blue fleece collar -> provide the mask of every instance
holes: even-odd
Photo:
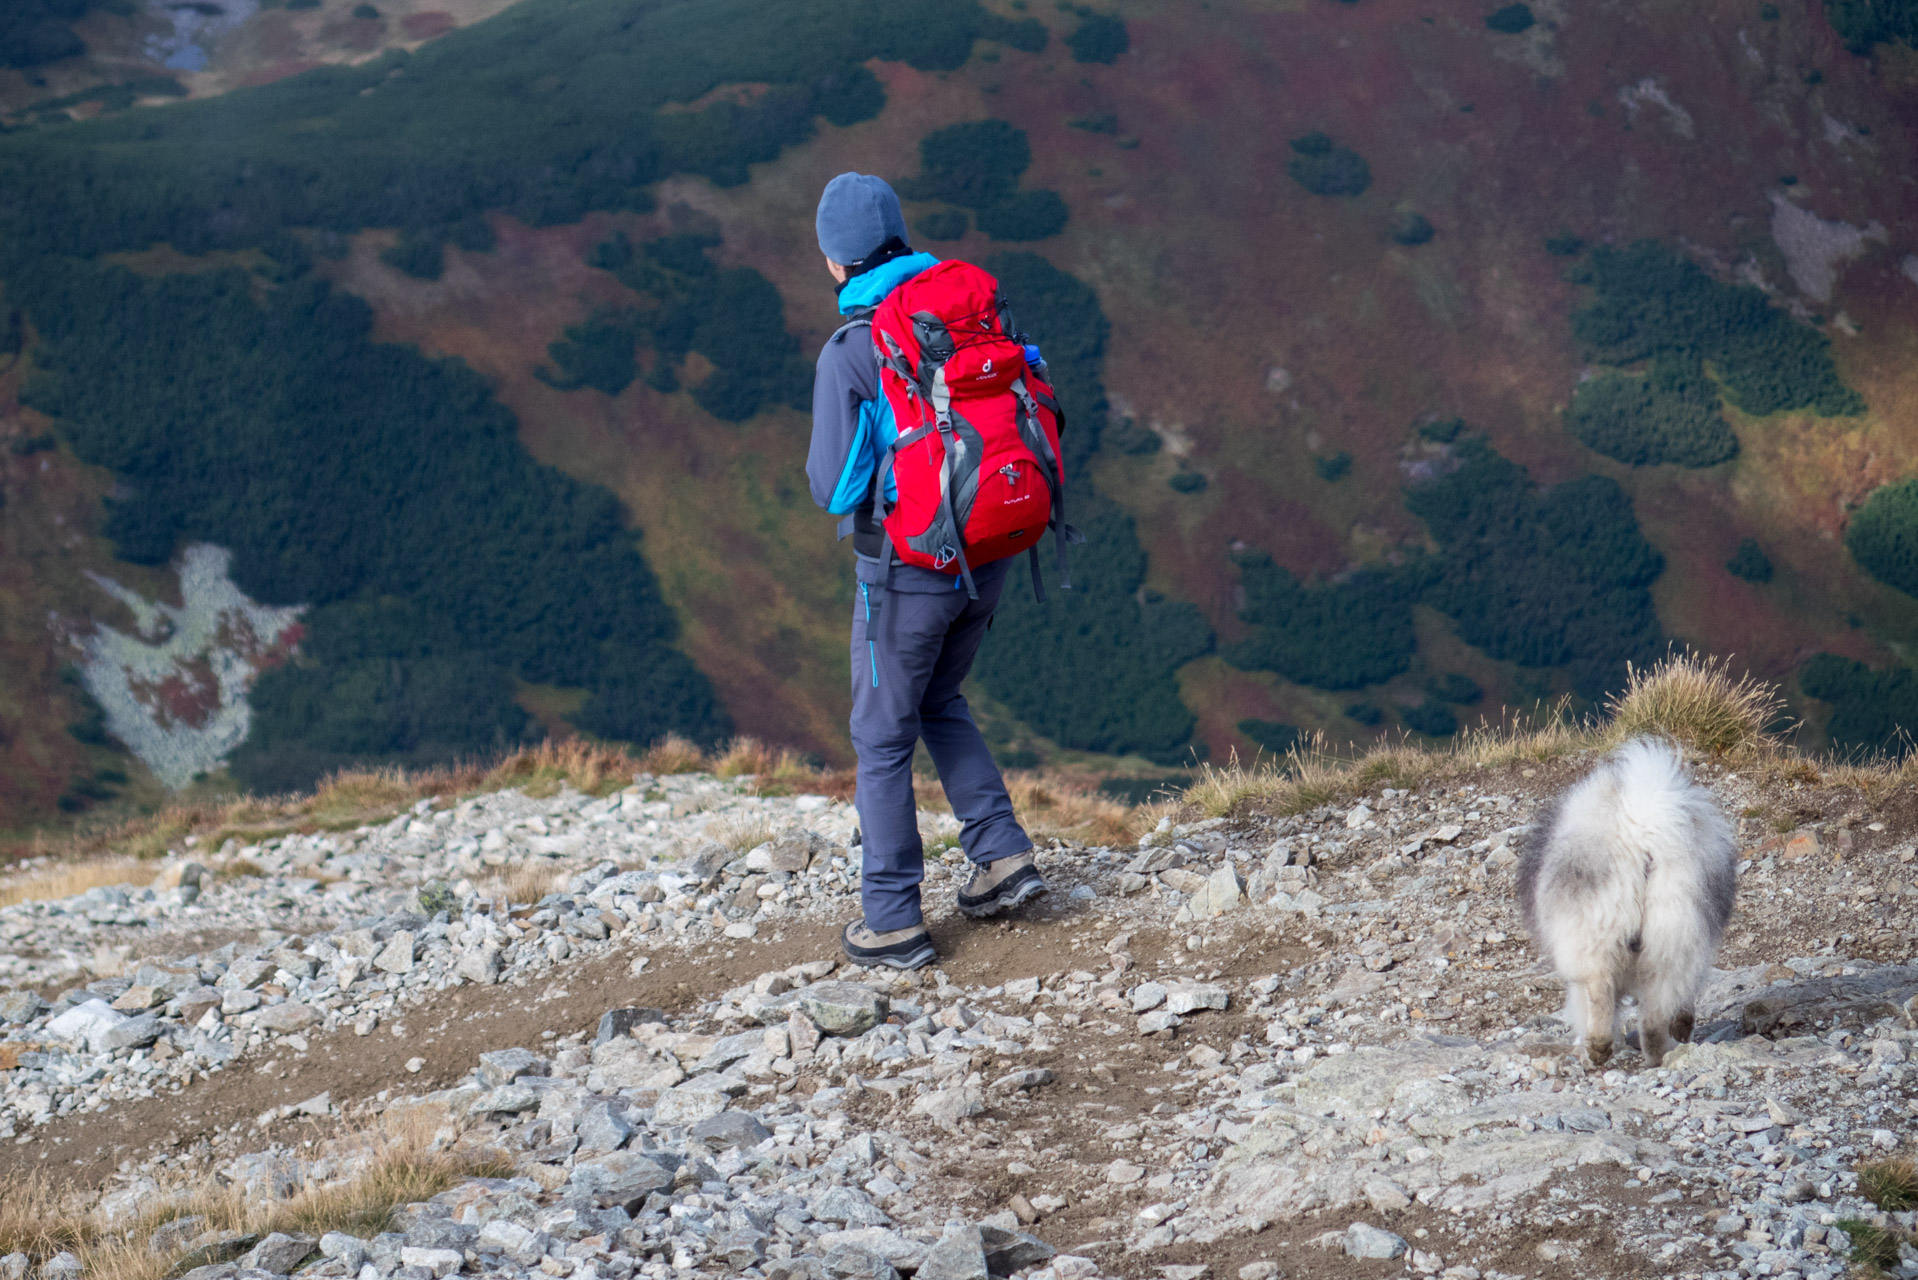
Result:
[[[921,252],[894,259],[850,280],[838,294],[838,307],[841,314],[850,314],[856,311],[877,306],[892,291],[907,280],[937,264],[939,260],[932,255]]]

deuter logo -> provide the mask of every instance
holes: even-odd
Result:
[[[983,363],[982,367],[978,376],[984,377],[990,375],[993,370],[993,363],[992,359],[988,357]]]

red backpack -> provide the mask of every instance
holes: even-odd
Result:
[[[1063,587],[1070,590],[1065,543],[1082,539],[1064,521],[1064,497],[1059,435],[1065,421],[1052,390],[1028,365],[1023,337],[1012,332],[1010,314],[993,275],[970,263],[949,260],[918,274],[893,290],[870,318],[883,386],[898,432],[875,478],[876,511],[889,537],[891,558],[962,578],[969,595],[976,598],[971,569],[1027,550],[1030,554],[1035,595],[1045,599],[1036,546],[1048,528],[1054,533]],[[889,478],[896,487],[896,499],[888,503]]]

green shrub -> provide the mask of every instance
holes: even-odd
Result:
[[[1116,135],[1119,127],[1118,116],[1110,112],[1094,115],[1075,117],[1068,121],[1069,127],[1097,134]]]
[[[1580,695],[1592,698],[1619,684],[1627,661],[1647,665],[1665,649],[1649,589],[1663,569],[1663,558],[1643,539],[1624,490],[1607,477],[1587,476],[1541,491],[1522,468],[1497,454],[1481,439],[1467,438],[1455,446],[1459,469],[1406,492],[1407,508],[1424,521],[1441,548],[1424,600],[1455,619],[1460,637],[1496,659],[1533,667],[1568,666]]]
[[[1224,653],[1229,662],[1243,669],[1269,670],[1296,682],[1328,689],[1348,689],[1384,682],[1408,669],[1416,644],[1411,608],[1418,598],[1417,578],[1413,572],[1370,566],[1360,569],[1341,582],[1308,586],[1263,552],[1236,555],[1245,601],[1239,616],[1254,627],[1253,634]]]
[[[1282,722],[1252,718],[1238,720],[1237,729],[1261,749],[1276,756],[1283,756],[1297,745],[1301,737],[1298,727]]]
[[[1440,678],[1426,681],[1426,690],[1430,698],[1443,702],[1459,705],[1473,705],[1482,698],[1483,692],[1479,685],[1470,678],[1458,673],[1449,673]]]
[[[1424,244],[1433,239],[1435,231],[1429,220],[1414,211],[1396,215],[1390,230],[1390,238],[1399,245],[1411,247]]]
[[[1004,120],[989,119],[946,126],[925,136],[920,143],[921,175],[897,183],[901,194],[914,199],[937,200],[982,211],[1011,195],[1032,160],[1026,132]]]
[[[1359,724],[1370,727],[1382,724],[1384,717],[1384,711],[1374,704],[1363,702],[1346,705],[1343,714],[1348,718]]]
[[[4,9],[0,9],[0,67],[28,68],[80,55],[85,52],[87,46],[69,25],[94,5],[87,0],[9,0]]]
[[[1595,292],[1591,304],[1573,313],[1573,332],[1594,362],[1623,366],[1664,355],[1690,365],[1700,358],[1710,361],[1731,402],[1754,416],[1807,407],[1824,416],[1862,413],[1863,401],[1839,380],[1826,337],[1779,310],[1756,287],[1719,283],[1677,253],[1649,240],[1620,250],[1601,246],[1591,254],[1584,276]]]
[[[1918,48],[1918,0],[1825,0],[1824,8],[1830,25],[1854,54],[1867,55],[1875,44],[1896,42]]]
[[[354,6],[351,12],[353,18],[361,20],[377,20],[382,16],[380,10],[372,4],[366,3],[361,3]]]
[[[1084,15],[1080,25],[1067,40],[1075,62],[1110,64],[1129,50],[1129,34],[1124,21],[1109,15],[1090,13]]]
[[[1726,563],[1726,569],[1736,577],[1758,585],[1771,581],[1774,575],[1774,566],[1754,539],[1748,537],[1742,540],[1732,557]]]
[[[1832,749],[1841,753],[1886,754],[1900,758],[1911,750],[1918,725],[1918,674],[1903,665],[1876,672],[1861,662],[1823,652],[1809,659],[1799,671],[1798,684],[1805,695],[1827,703],[1833,708],[1825,733]]]
[[[1422,438],[1438,443],[1449,444],[1456,440],[1466,425],[1461,417],[1451,417],[1436,420],[1425,424],[1419,428],[1419,433]]]
[[[1347,451],[1340,451],[1335,454],[1314,458],[1313,462],[1314,470],[1321,479],[1327,482],[1336,482],[1344,478],[1350,473],[1353,461],[1352,455]]]
[[[33,190],[36,200],[0,207],[0,275],[11,275],[13,259],[46,252],[85,258],[166,241],[187,253],[249,246],[279,227],[441,227],[494,208],[539,226],[575,221],[587,211],[649,207],[648,184],[678,170],[730,181],[812,132],[817,115],[842,124],[876,113],[884,98],[864,63],[875,58],[938,71],[962,66],[989,18],[974,0],[923,7],[878,0],[524,0],[494,17],[456,30],[409,53],[398,49],[354,66],[330,65],[264,85],[145,111],[0,136],[0,190]],[[670,109],[737,82],[770,86],[751,103],[722,100],[697,111]]]
[[[1046,27],[1036,19],[1030,18],[1011,20],[988,14],[982,23],[979,33],[982,38],[996,41],[1014,49],[1029,53],[1040,53],[1047,47],[1050,34]]]
[[[480,215],[471,215],[451,223],[446,230],[446,240],[461,250],[471,253],[491,252],[497,245],[497,236],[490,222]]]
[[[383,262],[412,277],[427,280],[438,280],[442,274],[443,264],[442,239],[437,233],[408,231],[402,234],[394,244],[381,252],[380,257]]]
[[[1846,547],[1861,566],[1880,581],[1910,595],[1918,596],[1918,479],[1909,479],[1879,487],[1853,515],[1845,534]]]
[[[1182,470],[1169,477],[1167,484],[1177,492],[1190,495],[1202,492],[1209,486],[1209,478],[1199,471]]]
[[[1326,133],[1316,131],[1292,140],[1291,146],[1295,154],[1288,163],[1287,172],[1298,183],[1314,194],[1331,197],[1356,197],[1370,186],[1371,177],[1368,164],[1355,151],[1334,143]]]
[[[1544,247],[1550,255],[1564,257],[1575,257],[1582,253],[1586,243],[1579,237],[1567,231],[1562,230],[1544,240]]]
[[[54,417],[78,457],[114,472],[123,491],[109,505],[105,530],[128,560],[162,564],[186,541],[209,541],[232,549],[234,580],[256,600],[312,606],[312,662],[258,686],[253,780],[339,764],[339,756],[403,761],[517,734],[524,724],[507,706],[515,680],[586,688],[598,697],[632,663],[679,674],[678,731],[710,742],[729,730],[707,683],[671,646],[678,627],[611,494],[535,463],[519,442],[515,420],[466,364],[371,340],[371,310],[310,276],[254,297],[255,281],[239,269],[143,278],[124,269],[56,266],[8,281],[31,290],[40,339],[27,400]],[[432,729],[426,705],[472,709]]]
[[[564,339],[549,345],[548,354],[560,371],[555,373],[545,368],[535,369],[535,376],[557,389],[569,391],[589,387],[611,397],[619,395],[637,375],[635,347],[640,332],[635,312],[600,308],[584,324],[567,328]]]
[[[916,221],[915,228],[923,238],[936,242],[961,240],[969,228],[970,221],[967,213],[963,209],[949,208],[926,213]]]
[[[1535,25],[1535,16],[1526,3],[1513,3],[1496,10],[1485,19],[1485,26],[1492,31],[1504,34],[1516,34],[1524,32]]]
[[[1420,704],[1413,706],[1400,706],[1399,711],[1402,722],[1415,732],[1432,737],[1445,737],[1456,733],[1460,725],[1453,711],[1442,703],[1430,698]]]
[[[1063,230],[1068,220],[1069,211],[1065,201],[1058,193],[1048,188],[1015,192],[978,211],[978,223],[981,231],[995,240],[1021,242],[1050,238]]]
[[[1661,353],[1647,376],[1604,371],[1579,385],[1564,415],[1569,429],[1588,448],[1629,465],[1671,464],[1699,468],[1726,461],[1738,454],[1738,440],[1719,411],[1717,391],[1696,362]]]
[[[1133,417],[1127,416],[1115,427],[1108,427],[1104,434],[1104,442],[1121,453],[1132,456],[1147,456],[1159,452],[1163,447],[1163,439],[1158,433],[1137,423]]]

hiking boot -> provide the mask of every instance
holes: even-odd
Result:
[[[975,866],[968,882],[958,895],[958,906],[962,913],[973,918],[989,917],[1004,909],[1015,907],[1048,889],[1034,863],[1033,853],[1029,850],[1024,853]]]
[[[842,932],[842,950],[853,963],[867,967],[886,966],[902,970],[918,969],[936,960],[937,956],[926,927],[922,924],[892,931],[876,932],[868,928],[862,920],[847,924]]]

